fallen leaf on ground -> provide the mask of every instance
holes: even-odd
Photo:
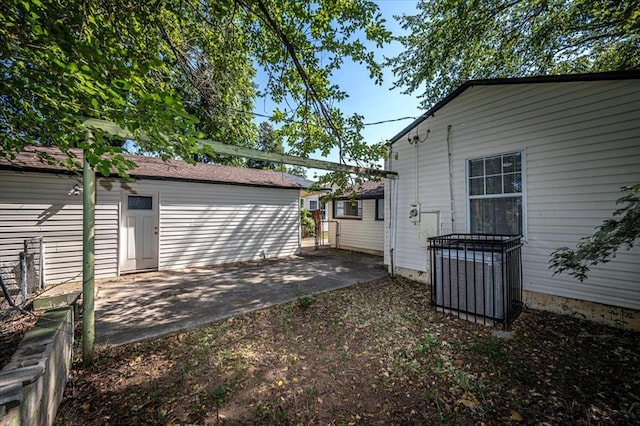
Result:
[[[473,395],[468,393],[465,393],[461,399],[457,402],[468,408],[473,409],[477,407],[480,403],[477,398]]]

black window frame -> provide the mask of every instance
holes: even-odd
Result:
[[[358,214],[357,216],[351,215],[344,215],[344,213],[341,215],[338,214],[338,203],[352,203],[352,200],[348,199],[342,199],[340,200],[334,200],[333,205],[333,218],[337,219],[358,220],[362,220],[362,206],[363,204],[361,199],[353,200],[354,203],[357,203],[357,207]],[[344,207],[342,210],[344,211]]]

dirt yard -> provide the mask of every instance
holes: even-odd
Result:
[[[167,338],[98,350],[94,365],[85,369],[76,361],[55,422],[60,425],[139,424],[455,424],[639,424],[640,418],[640,339],[637,334],[538,311],[525,311],[514,325],[512,339],[493,336],[492,329],[432,311],[426,286],[401,279],[386,279],[324,294],[316,297],[300,297],[297,301],[216,323]]]

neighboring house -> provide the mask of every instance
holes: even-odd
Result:
[[[337,248],[375,254],[382,255],[384,247],[384,184],[380,182],[366,182],[354,189],[356,196],[352,198],[349,194],[333,200],[330,204],[329,213],[329,244]]]
[[[332,190],[326,189],[314,190],[316,191],[308,190],[302,191],[301,196],[301,207],[308,210],[312,212],[319,209],[321,211],[322,227],[323,232],[327,232],[328,230],[327,214],[326,209],[326,203],[322,201],[322,197],[330,193]],[[308,185],[308,187],[312,185]]]
[[[97,277],[110,277],[130,272],[177,269],[194,266],[288,256],[298,252],[300,245],[299,207],[300,185],[279,172],[206,164],[193,165],[175,160],[164,163],[160,158],[126,156],[139,165],[131,174],[136,180],[129,183],[114,176],[97,178],[96,236],[95,245]],[[46,277],[49,284],[80,279],[82,267],[82,195],[70,195],[76,185],[81,188],[81,175],[39,161],[32,146],[17,157],[11,165],[7,159],[0,160],[0,262],[5,263],[17,260],[24,239],[43,236],[46,251]],[[37,148],[60,158],[64,157],[55,149]],[[78,160],[82,162],[81,153],[77,151]]]
[[[588,280],[581,283],[565,273],[554,276],[548,264],[552,251],[563,246],[571,247],[613,215],[621,187],[640,182],[640,72],[633,72],[468,81],[391,139],[386,169],[398,172],[399,178],[386,181],[389,213],[392,222],[385,233],[385,263],[393,266],[395,273],[424,281],[429,279],[428,237],[451,233],[506,233],[523,235],[523,282],[525,303],[529,306],[565,312],[581,312],[586,316],[606,318],[640,326],[640,248],[622,249],[612,261],[591,268]],[[411,220],[408,213],[413,208],[418,208],[420,220]]]

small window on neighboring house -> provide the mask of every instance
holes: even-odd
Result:
[[[360,219],[362,216],[362,207],[361,200],[357,200],[353,201],[349,200],[335,200],[334,203],[334,217],[339,218],[355,218]]]
[[[471,233],[484,233],[522,235],[524,227],[523,222],[523,201],[522,152],[516,152],[507,154],[498,155],[468,160],[468,189],[469,225]]]
[[[376,220],[384,220],[384,199],[377,199],[375,200],[376,204]]]
[[[326,220],[326,203],[321,203],[320,206],[322,218],[324,220]]]
[[[318,209],[318,202],[315,200],[310,200],[309,203],[309,210],[314,211]]]
[[[304,208],[305,204],[305,200],[306,199],[302,198],[300,200],[300,208]]]

